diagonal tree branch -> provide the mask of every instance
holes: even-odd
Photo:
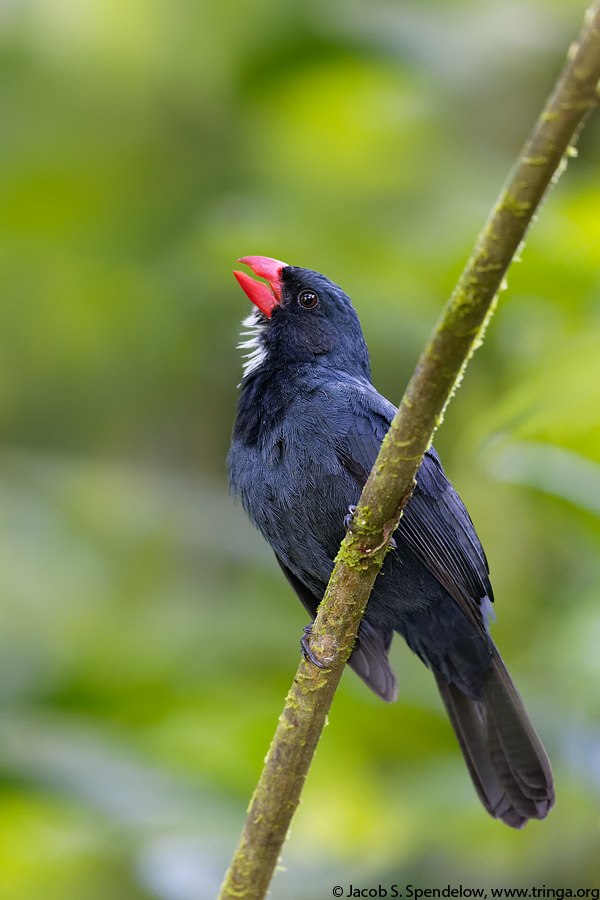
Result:
[[[600,77],[600,0],[595,0],[587,11],[581,33],[570,49],[562,72],[478,238],[472,254],[407,387],[399,409],[386,436],[336,560],[336,564],[313,627],[310,648],[328,668],[322,669],[303,659],[298,668],[249,809],[241,839],[221,891],[220,900],[260,900],[266,894],[332,700],[351,649],[372,587],[387,551],[388,542],[414,486],[414,480],[424,454],[473,352],[480,344],[507,270],[522,241],[547,190],[560,176],[586,112],[600,101],[597,88]]]

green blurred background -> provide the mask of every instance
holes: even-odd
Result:
[[[249,305],[230,274],[238,256],[261,253],[324,272],[353,296],[369,343],[377,388],[396,402],[444,300],[581,23],[584,5],[543,0],[258,0],[224,3],[205,0],[1,0],[0,5],[0,592],[0,898],[13,900],[202,900],[216,895],[299,656],[299,640],[306,618],[266,547],[228,496],[225,463],[241,366],[237,331]],[[400,643],[392,649],[401,695],[393,707],[380,703],[350,671],[343,678],[273,888],[274,898],[329,898],[333,885],[506,886],[597,887],[600,883],[600,230],[598,164],[600,129],[596,115],[582,135],[579,154],[546,204],[436,442],[449,475],[464,497],[488,552],[497,599],[496,639],[554,762],[558,801],[548,820],[516,833],[487,817],[475,796],[428,671]]]

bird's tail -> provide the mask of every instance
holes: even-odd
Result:
[[[476,790],[484,806],[493,817],[499,818],[509,826],[520,829],[532,818],[544,819],[554,803],[554,790],[551,766],[544,748],[527,715],[520,697],[497,650],[494,647],[492,666],[484,675],[482,698],[475,701],[436,674],[437,683]]]

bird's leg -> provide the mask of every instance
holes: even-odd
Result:
[[[302,655],[304,659],[311,662],[316,666],[322,669],[328,668],[324,663],[320,661],[310,648],[309,640],[312,633],[312,623],[304,627],[303,631],[303,635],[301,639],[301,647]]]

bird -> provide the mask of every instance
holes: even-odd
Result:
[[[346,526],[349,508],[356,504],[396,410],[372,385],[369,353],[355,307],[344,291],[322,274],[265,256],[241,257],[256,278],[241,270],[233,273],[254,307],[243,324],[241,348],[247,350],[228,459],[231,491],[272,548],[281,569],[312,619],[324,594]],[[398,684],[388,658],[394,632],[402,636],[410,649],[431,669],[476,792],[488,814],[519,830],[531,819],[544,819],[555,802],[551,763],[489,632],[493,595],[486,556],[467,510],[445,474],[435,449],[430,445],[417,472],[415,488],[404,510],[367,605],[348,664],[381,699],[392,703],[398,696]]]

